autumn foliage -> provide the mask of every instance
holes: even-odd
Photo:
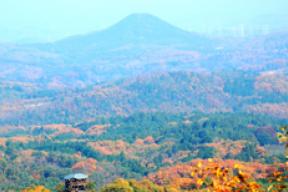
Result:
[[[169,186],[180,191],[209,191],[218,192],[247,191],[251,192],[278,191],[283,191],[287,189],[288,176],[287,173],[287,164],[267,165],[255,162],[253,163],[246,163],[239,161],[230,160],[212,159],[204,160],[201,159],[197,160],[193,160],[190,164],[180,165],[166,169],[161,169],[158,173],[150,175],[149,178],[157,184],[163,186]]]
[[[145,179],[141,181],[131,180],[127,180],[120,178],[109,184],[105,186],[101,189],[101,192],[144,192],[168,192],[173,192],[178,190],[174,189],[176,190],[170,189],[165,188],[167,187],[160,186],[153,183],[147,179]]]
[[[32,187],[22,190],[22,192],[49,192],[51,191],[47,189],[43,186],[35,186],[37,187]]]
[[[167,169],[163,169],[156,173],[151,175],[147,178],[140,181],[132,180],[118,179],[102,188],[100,192],[151,192],[149,191],[158,192],[178,192],[183,191],[187,192],[189,191],[194,192],[198,191],[209,192],[283,192],[288,189],[287,182],[288,182],[287,165],[283,164],[266,165],[259,163],[249,163],[231,160],[211,159],[205,160],[200,159],[194,160],[188,164],[179,165]]]

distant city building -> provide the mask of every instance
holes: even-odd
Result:
[[[86,191],[86,187],[88,182],[88,176],[84,174],[80,173],[75,173],[77,174],[72,174],[68,175],[64,178],[65,182],[65,192],[84,192]]]

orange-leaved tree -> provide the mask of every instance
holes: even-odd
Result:
[[[132,180],[118,179],[113,182],[109,184],[108,184],[101,189],[101,192],[179,192],[178,190],[172,187],[166,187],[160,186],[154,183],[147,179],[144,179],[140,181]]]
[[[43,186],[37,186],[33,187],[27,188],[23,190],[21,191],[23,192],[51,192],[51,191]]]

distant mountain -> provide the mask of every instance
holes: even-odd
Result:
[[[84,35],[76,36],[65,39],[55,43],[54,46],[61,49],[78,51],[77,50],[90,52],[93,50],[102,52],[103,50],[108,51],[106,50],[124,49],[128,47],[134,48],[138,48],[150,46],[157,46],[184,47],[198,49],[196,50],[202,49],[205,47],[210,47],[211,43],[208,39],[198,34],[185,31],[174,26],[154,16],[147,14],[134,14],[125,18],[119,22],[109,28],[102,31],[92,33]]]
[[[198,67],[203,54],[212,48],[213,42],[205,37],[198,34],[185,31],[173,26],[166,22],[154,16],[146,14],[135,14],[127,17],[121,21],[105,30],[83,35],[74,36],[54,43],[26,45],[0,45],[0,68],[4,68],[0,75],[6,80],[35,82],[48,87],[56,82],[58,87],[76,87],[83,85],[92,85],[96,83],[109,81],[129,77],[136,76],[145,72],[165,71],[169,70]]]

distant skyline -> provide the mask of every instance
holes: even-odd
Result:
[[[23,1],[15,0],[0,0],[0,42],[26,42],[53,41],[73,35],[82,34],[104,29],[114,24],[128,15],[135,13],[146,13],[154,15],[176,26],[189,31],[193,31],[202,33],[221,32],[225,29],[231,32],[239,33],[243,35],[248,32],[257,29],[262,30],[264,33],[277,28],[283,30],[288,29],[288,16],[287,12],[288,0],[185,0],[123,0],[119,1],[111,0],[100,1],[96,0],[27,0]]]

